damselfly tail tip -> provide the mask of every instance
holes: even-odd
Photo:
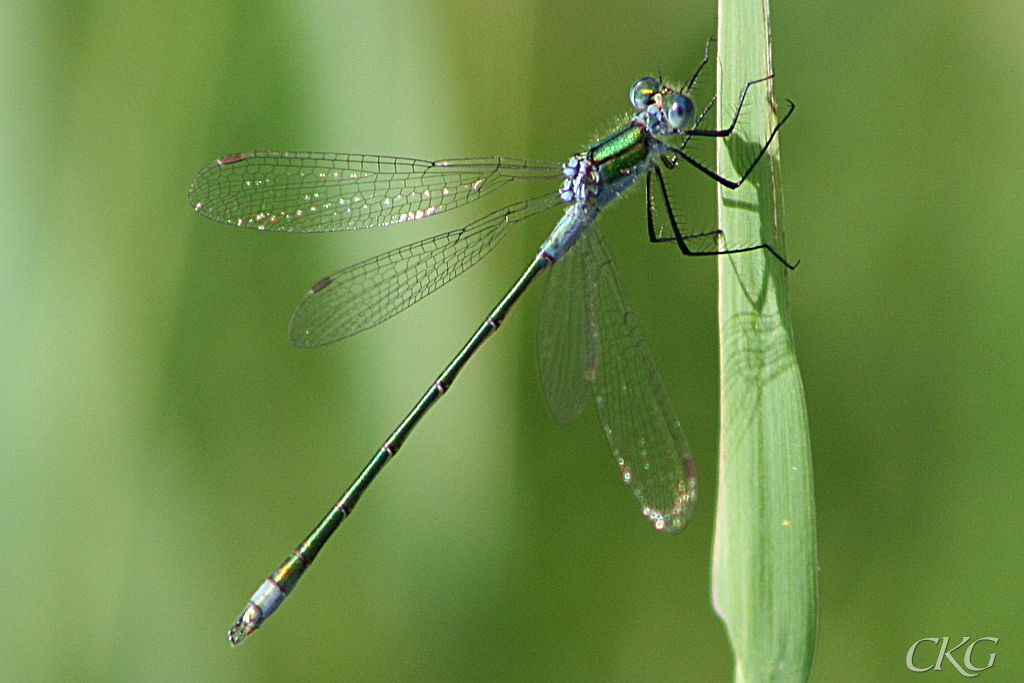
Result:
[[[264,581],[250,599],[246,607],[240,615],[228,633],[229,642],[233,645],[237,645],[262,624],[277,608],[287,595],[273,575]],[[287,568],[295,568],[292,563],[293,555],[289,559],[275,575]],[[297,580],[298,576],[292,576],[293,583]]]
[[[250,602],[238,618],[228,633],[228,640],[232,646],[237,646],[250,634],[259,627],[263,620],[263,615],[261,610],[254,603]]]

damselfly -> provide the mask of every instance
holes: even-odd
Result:
[[[685,161],[728,188],[736,188],[747,178],[792,110],[792,103],[739,180],[726,179],[690,156],[684,148],[692,136],[727,137],[733,133],[749,88],[771,76],[748,83],[741,92],[731,124],[722,130],[697,129],[714,100],[698,115],[689,93],[708,55],[685,88],[674,89],[649,76],[634,82],[628,97],[636,111],[623,127],[562,164],[503,158],[460,159],[433,161],[355,154],[272,152],[236,153],[219,158],[200,171],[190,188],[190,200],[199,214],[228,224],[264,230],[318,232],[386,225],[424,218],[464,205],[500,187],[530,180],[560,180],[560,187],[534,199],[514,203],[457,229],[385,253],[323,278],[302,298],[290,322],[289,337],[294,346],[311,347],[337,341],[379,324],[445,284],[482,258],[517,223],[559,205],[565,212],[526,270],[387,440],[322,521],[257,590],[228,634],[231,644],[238,644],[278,608],[327,540],[433,403],[447,390],[470,357],[500,324],[512,306],[537,276],[553,264],[540,312],[538,354],[543,393],[555,419],[566,423],[578,414],[592,393],[601,424],[621,474],[656,529],[673,533],[687,524],[697,496],[696,472],[687,442],[645,342],[621,290],[615,267],[594,221],[601,210],[644,176],[648,201],[648,231],[651,242],[675,242],[685,255],[728,254],[764,249],[789,266],[769,244],[725,249],[718,231],[683,235],[671,209],[662,172]],[[652,216],[656,191],[661,195],[672,234],[659,235]],[[699,238],[715,240],[716,249],[693,249]]]

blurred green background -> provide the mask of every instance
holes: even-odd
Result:
[[[280,612],[238,650],[227,647],[225,632],[257,585],[312,527],[531,258],[555,216],[526,225],[461,280],[379,328],[319,351],[295,350],[284,339],[290,311],[309,285],[342,265],[469,220],[487,207],[462,210],[416,225],[331,235],[256,234],[195,217],[185,197],[192,177],[210,158],[248,149],[354,151],[428,158],[499,154],[561,161],[619,122],[632,80],[652,73],[685,82],[715,29],[713,2],[187,2],[0,3],[0,567],[0,681],[730,681],[729,643],[708,599],[717,455],[716,263],[647,244],[640,192],[602,218],[632,300],[692,444],[702,478],[702,499],[689,530],[673,538],[653,533],[618,478],[591,407],[571,428],[555,425],[546,415],[536,380],[533,339],[540,288],[530,292],[389,466]],[[772,6],[777,94],[799,104],[781,135],[788,250],[802,264],[790,277],[796,336],[809,403],[818,507],[821,610],[815,681],[950,681],[962,678],[950,665],[924,676],[906,670],[906,649],[924,637],[999,637],[995,667],[977,680],[1011,680],[1024,666],[1022,530],[1024,403],[1024,4],[1013,2],[812,3],[778,1]],[[714,226],[714,183],[683,168],[673,180],[695,230]],[[696,98],[714,93],[710,77]]]

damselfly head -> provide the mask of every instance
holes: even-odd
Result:
[[[638,111],[637,116],[642,118],[655,134],[663,135],[683,133],[693,125],[695,118],[695,106],[691,97],[685,92],[663,84],[653,77],[642,77],[635,82],[630,91],[630,101]]]

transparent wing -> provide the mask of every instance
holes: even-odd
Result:
[[[597,358],[596,279],[592,276],[593,261],[585,257],[584,248],[577,243],[550,269],[538,318],[537,354],[541,387],[551,414],[560,423],[568,423],[578,416],[590,394],[597,370]]]
[[[597,411],[612,452],[621,470],[623,479],[633,492],[647,517],[651,519],[657,529],[671,532],[681,530],[689,520],[696,500],[697,486],[696,471],[686,439],[637,322],[623,296],[615,267],[596,227],[592,225],[574,248],[584,248],[584,258],[591,259],[597,280],[598,333],[600,352],[594,388]]]
[[[458,230],[448,232],[398,248],[351,266],[323,279],[312,287],[296,308],[289,327],[289,339],[296,347],[318,346],[342,339],[374,326],[395,315],[456,277],[487,254],[514,224],[561,203],[557,196],[546,198],[516,203],[481,218]]]
[[[467,203],[515,180],[562,177],[559,164],[502,158],[461,159],[432,161],[370,155],[256,151],[229,155],[212,162],[198,173],[190,188],[190,201],[199,214],[220,222],[254,229],[296,232],[320,232],[376,226],[420,219]]]

